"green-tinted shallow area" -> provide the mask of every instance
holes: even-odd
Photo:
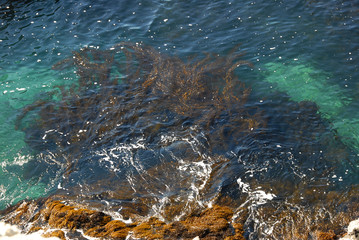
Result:
[[[16,118],[25,106],[39,99],[54,98],[57,96],[51,93],[56,90],[55,86],[60,85],[65,85],[71,82],[72,79],[70,75],[59,75],[49,67],[30,67],[22,66],[22,67],[11,69],[7,69],[5,74],[0,75],[0,113],[0,157],[1,161],[0,178],[0,210],[9,204],[13,204],[28,197],[35,198],[40,197],[45,195],[55,187],[53,182],[46,182],[42,181],[44,176],[40,173],[30,177],[28,172],[24,172],[25,167],[32,162],[34,153],[30,150],[25,141],[25,132],[15,129],[15,124]],[[37,168],[32,171],[38,172]]]
[[[317,104],[320,113],[322,117],[328,120],[340,137],[345,144],[359,153],[359,119],[353,117],[347,118],[348,114],[346,114],[347,108],[353,100],[351,97],[344,95],[343,91],[340,86],[330,83],[331,75],[308,64],[297,61],[292,62],[282,63],[273,62],[264,64],[264,81],[273,84],[273,89],[279,91],[284,92],[290,96],[291,100],[298,102],[303,101],[311,101]]]

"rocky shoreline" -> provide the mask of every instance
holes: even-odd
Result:
[[[97,239],[182,239],[190,240],[195,239],[213,239],[242,240],[246,239],[244,226],[245,226],[243,218],[239,217],[234,217],[234,210],[226,206],[214,205],[206,208],[195,210],[190,214],[181,220],[166,222],[156,217],[145,218],[140,216],[132,215],[132,220],[123,220],[116,219],[101,211],[86,208],[80,204],[71,201],[61,200],[59,196],[53,196],[46,199],[42,199],[29,201],[24,201],[1,212],[2,220],[10,224],[19,226],[25,234],[42,233],[42,236],[48,238],[56,237],[60,239],[85,239],[89,237]],[[340,226],[340,232],[338,235],[338,229],[334,230],[321,231],[319,226],[312,226],[313,236],[311,239],[324,240],[354,240],[359,239],[359,220],[351,222],[348,228],[348,233],[345,233],[345,226]]]
[[[40,231],[44,231],[43,237],[57,237],[61,239],[71,239],[81,233],[86,236],[104,239],[192,239],[198,237],[201,239],[215,239],[238,240],[245,239],[243,236],[243,227],[241,223],[231,222],[233,214],[233,210],[228,207],[215,205],[202,211],[194,212],[181,221],[174,221],[170,223],[166,223],[155,217],[151,217],[146,219],[138,219],[134,222],[127,222],[114,219],[110,216],[102,212],[83,208],[79,205],[69,205],[61,201],[50,198],[46,200],[34,201],[25,201],[4,211],[3,214],[6,214],[3,219],[7,222],[22,227],[24,232],[28,234]]]

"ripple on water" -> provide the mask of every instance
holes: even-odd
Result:
[[[283,2],[254,1],[234,2],[212,1],[179,2],[163,1],[120,3],[114,5],[112,1],[60,1],[52,2],[32,1],[24,3],[12,1],[1,5],[0,66],[1,103],[1,137],[0,146],[2,150],[0,198],[8,204],[27,197],[37,197],[56,192],[129,221],[141,217],[155,216],[168,221],[179,221],[194,211],[219,204],[231,207],[234,211],[233,221],[243,223],[245,236],[250,239],[315,238],[330,230],[340,235],[342,226],[357,217],[357,155],[348,146],[356,143],[356,93],[358,36],[356,32],[357,6],[352,2],[289,1]],[[250,70],[242,65],[249,63],[226,53],[239,42],[247,53],[246,58],[257,64]],[[121,49],[113,45],[120,40],[131,40],[137,44],[124,43]],[[273,71],[272,78],[261,76],[265,67]],[[13,132],[14,118],[20,115],[18,124],[19,130]],[[216,54],[201,55],[209,49],[216,49]],[[50,71],[49,65],[64,59]],[[184,57],[198,53],[193,59]],[[241,65],[232,76],[236,64]],[[310,83],[302,85],[303,77]],[[292,86],[285,85],[290,77]],[[284,74],[287,81],[279,81]]]

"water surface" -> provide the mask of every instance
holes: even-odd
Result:
[[[271,204],[277,208],[286,208],[288,201],[300,210],[307,203],[314,208],[327,202],[324,198],[309,199],[309,191],[316,191],[324,195],[332,191],[342,196],[353,192],[359,181],[358,172],[359,136],[357,91],[359,38],[359,4],[355,1],[199,1],[1,1],[0,6],[0,89],[1,112],[0,119],[0,208],[5,208],[23,199],[31,199],[56,193],[68,194],[76,199],[87,201],[113,212],[121,208],[130,209],[137,204],[143,205],[143,215],[157,215],[165,219],[176,219],[191,211],[193,205],[205,206],[223,196],[231,198],[240,216],[243,205],[249,209],[247,238],[270,236],[277,225],[267,219],[268,225],[256,224],[261,212]],[[206,57],[206,53],[212,54],[210,60],[202,66],[208,67],[205,91],[201,94],[197,85],[183,84],[176,90],[175,84],[180,84],[179,68],[167,66],[163,59],[170,59],[171,66],[191,66]],[[117,45],[123,41],[131,53],[142,52],[145,60],[159,69],[153,95],[140,95],[148,70],[136,55],[131,58]],[[104,75],[93,63],[106,63],[107,54],[114,54],[115,60],[121,64],[127,63],[144,72],[138,81],[125,71],[132,68],[114,66]],[[237,84],[230,96],[226,93],[225,74],[214,74],[221,68],[230,73],[228,65],[219,64],[221,58],[241,63],[234,71],[233,82]],[[213,103],[208,98],[216,90],[231,100]],[[65,105],[79,114],[72,117],[57,110]],[[180,102],[185,90],[198,92],[189,94],[194,102]],[[170,216],[165,208],[175,205],[181,209]],[[81,76],[81,71],[88,73],[82,86],[78,87]],[[245,54],[237,59],[230,59],[231,50],[236,54]],[[49,120],[48,124],[36,124],[36,119]],[[110,96],[120,99],[110,106]],[[26,107],[41,102],[27,113]],[[52,107],[53,112],[46,115],[46,107]],[[93,123],[86,129],[86,121]],[[245,89],[251,90],[247,98]],[[102,118],[101,111],[109,115]],[[209,64],[218,61],[216,67]],[[191,78],[185,74],[181,78]]]

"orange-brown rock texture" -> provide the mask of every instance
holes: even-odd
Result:
[[[177,221],[165,222],[156,217],[152,217],[148,218],[137,216],[136,221],[130,223],[115,219],[108,215],[100,211],[89,209],[77,203],[69,201],[58,200],[52,197],[48,199],[42,199],[35,201],[25,201],[5,210],[1,214],[6,222],[22,227],[25,233],[30,233],[42,230],[44,231],[43,237],[57,237],[60,239],[72,239],[76,232],[91,237],[102,239],[125,239],[130,236],[134,239],[180,239],[191,240],[197,237],[206,239],[245,240],[246,236],[244,227],[248,212],[237,209],[244,215],[234,217],[234,209],[226,206],[213,205],[213,207],[200,209],[195,210],[190,214]],[[279,239],[280,235],[284,239],[299,239],[335,240],[344,235],[346,225],[339,226],[339,221],[335,217],[336,225],[317,219],[318,225],[314,224],[308,228],[305,224],[304,220],[299,217],[299,213],[294,213],[287,210],[280,213],[281,217],[281,226],[277,226],[273,231],[273,239]],[[272,213],[272,217],[279,218],[276,212],[268,208],[262,208],[263,217]],[[342,214],[341,222],[345,222],[349,219]],[[292,217],[294,221],[289,221]],[[307,214],[307,222],[309,219]]]
[[[6,221],[10,223],[24,226],[31,225],[30,229],[24,230],[28,233],[43,230],[45,231],[44,237],[58,237],[65,240],[65,235],[64,231],[73,232],[80,229],[87,236],[103,239],[125,239],[129,234],[137,239],[192,239],[198,236],[201,239],[228,239],[226,240],[244,239],[243,235],[243,228],[241,224],[232,222],[233,210],[228,207],[215,205],[213,207],[194,212],[182,220],[166,223],[155,217],[132,223],[127,224],[119,220],[115,220],[108,215],[99,211],[83,208],[79,205],[70,205],[58,200],[49,199],[44,202],[40,201],[36,202],[35,201],[23,202],[12,208],[7,210]]]

